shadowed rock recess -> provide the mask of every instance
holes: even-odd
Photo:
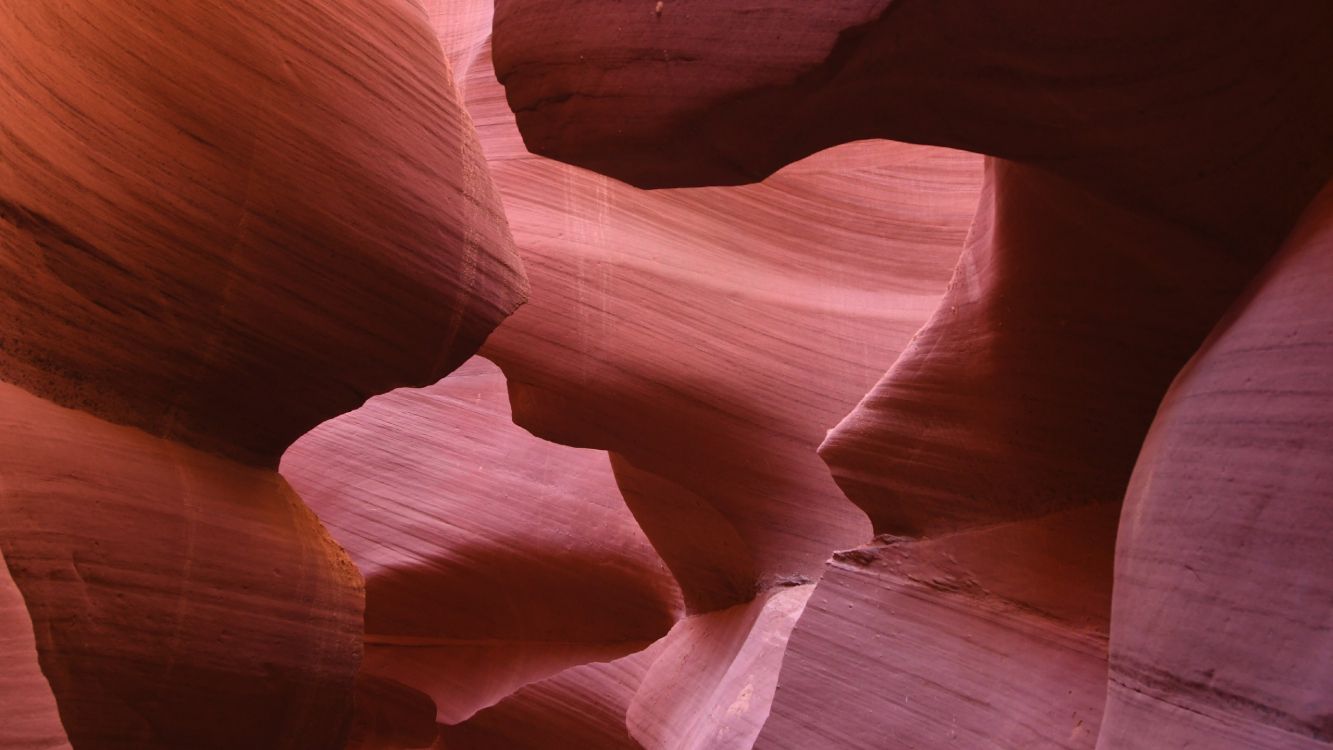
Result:
[[[1333,3],[991,0],[231,0],[0,0],[0,750],[1030,750],[1333,750]]]

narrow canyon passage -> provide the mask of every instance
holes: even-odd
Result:
[[[1333,747],[1333,10],[1326,1],[1055,3],[1032,0],[309,0],[301,2],[0,1],[0,750],[824,750],[828,749],[1311,750]]]

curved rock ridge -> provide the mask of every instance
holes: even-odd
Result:
[[[1328,289],[1333,276],[1333,186],[1331,182],[1311,205],[1278,254],[1174,382],[1146,440],[1127,494],[1117,547],[1110,661],[1110,689],[1099,750],[1197,745],[1224,750],[1246,748],[1315,750],[1333,745],[1333,489],[1333,312]]]
[[[678,586],[634,521],[618,491],[606,453],[558,446],[533,437],[511,422],[504,377],[492,363],[475,357],[448,378],[421,390],[400,389],[372,399],[361,409],[328,421],[297,441],[285,454],[280,468],[363,572],[367,587],[364,673],[393,680],[432,697],[439,722],[454,725],[526,684],[586,661],[607,661],[640,649],[668,632],[681,608]]]
[[[294,748],[336,746],[344,740],[352,707],[352,687],[361,652],[362,580],[355,567],[280,476],[53,404],[9,384],[0,384],[0,549],[31,615],[39,661],[57,702],[64,727],[74,748]]]
[[[787,639],[814,587],[802,585],[771,589],[745,604],[681,619],[668,635],[644,650],[609,663],[582,665],[528,686],[455,727],[441,727],[442,750],[501,748],[517,750],[598,748],[723,750],[751,747],[767,717]]]
[[[1323,63],[1333,38],[1333,8],[1320,0],[1297,0],[1277,8],[1260,0],[1246,0],[1221,6],[1201,0],[1165,4],[1147,0],[1118,3],[974,2],[970,0],[840,0],[818,4],[744,0],[722,4],[698,0],[664,0],[659,13],[652,4],[606,0],[496,0],[494,65],[530,149],[644,186],[718,185],[758,180],[790,163],[839,143],[875,137],[941,145],[1032,163],[1096,187],[1110,200],[1164,215],[1242,252],[1255,242],[1276,243],[1327,176],[1333,157],[1324,146],[1333,120],[1333,75]]]
[[[1333,74],[1319,61],[1333,41],[1333,10],[1325,3],[1299,1],[1274,12],[1265,4],[1068,4],[1052,9],[1046,3],[860,2],[774,9],[769,3],[708,4],[679,0],[652,14],[635,3],[584,0],[566,14],[539,0],[501,0],[496,9],[496,66],[527,142],[534,150],[653,187],[752,180],[817,149],[856,138],[887,137],[956,146],[1001,156],[1063,176],[1042,189],[1040,173],[995,166],[995,180],[1018,180],[980,214],[969,267],[960,267],[948,299],[907,358],[831,442],[826,454],[841,483],[887,532],[905,489],[873,485],[897,482],[897,466],[865,466],[887,446],[927,451],[913,471],[951,475],[945,487],[925,489],[951,503],[1018,504],[1011,513],[1033,513],[1031,506],[1108,500],[1121,492],[1145,428],[1170,378],[1272,251],[1333,166]],[[1014,470],[1047,460],[1057,471],[1031,473],[1032,486],[1010,480],[1005,464],[1020,447],[1031,451]],[[1071,463],[1065,459],[1099,434],[1110,447],[1104,460]],[[1155,338],[1151,349],[1127,359],[1122,352],[1145,334]],[[1121,390],[1113,371],[1134,369],[1139,358],[1144,372]],[[956,414],[973,406],[991,412],[974,423]],[[949,507],[940,519],[924,508],[934,524],[949,524],[961,509]],[[1140,310],[1143,319],[1120,322],[1110,315]],[[1099,322],[1116,327],[1102,335],[1081,327]],[[1106,414],[1082,416],[1089,404],[1099,404]],[[909,399],[924,417],[900,412]],[[899,526],[924,527],[919,519],[896,519]],[[1199,263],[1199,279],[1179,269]],[[970,452],[984,446],[980,470]],[[1090,291],[1088,310],[1071,317]],[[1048,330],[1029,336],[1034,320]],[[1095,363],[1114,363],[1099,376]]]
[[[644,650],[606,663],[587,664],[565,670],[542,681],[526,686],[493,706],[480,711],[467,721],[455,726],[442,726],[437,750],[587,750],[641,750],[642,745],[630,735],[625,717],[651,665],[661,651],[663,642],[659,640]]]
[[[740,189],[646,192],[528,154],[490,72],[488,47],[461,39],[456,30],[476,21],[464,3],[437,9],[436,28],[457,70],[469,70],[462,87],[532,282],[532,300],[493,335],[482,352],[506,370],[516,422],[548,440],[609,450],[625,501],[680,583],[691,616],[663,642],[676,659],[672,667],[653,666],[625,706],[630,735],[646,747],[750,745],[767,715],[775,674],[795,614],[759,628],[709,626],[714,617],[758,616],[773,594],[814,581],[831,551],[869,537],[864,521],[842,498],[813,451],[833,424],[893,359],[936,303],[965,236],[981,176],[976,156],[888,143],[851,144],[793,165],[763,184]],[[571,685],[554,678],[461,725],[451,736],[540,744],[541,706],[587,700],[583,679],[599,685],[624,679],[614,666],[588,664]],[[523,727],[495,725],[499,716],[522,717]],[[604,736],[605,724],[593,721],[581,729]]]
[[[1333,70],[1322,62],[1333,42],[1333,8],[1324,3],[1158,4],[873,2],[774,7],[769,3],[710,4],[680,0],[655,5],[584,0],[566,13],[541,0],[500,0],[495,21],[496,66],[525,141],[532,150],[648,187],[748,183],[832,144],[879,136],[990,153],[982,199],[965,250],[940,306],[882,380],[825,441],[820,451],[842,488],[871,518],[882,541],[842,554],[862,566],[834,565],[793,634],[773,715],[757,747],[945,745],[961,737],[992,747],[1093,747],[1106,683],[1105,645],[1117,508],[1148,427],[1172,379],[1275,250],[1333,166]],[[982,571],[931,562],[949,545],[973,545],[1005,563]],[[1091,613],[1073,620],[1050,608],[1051,592]],[[887,686],[884,692],[855,693],[846,672]],[[913,647],[954,661],[913,657]],[[1172,735],[1182,746],[1208,735]]]
[[[246,2],[185,8],[163,0],[68,4],[37,0],[0,6],[0,293],[0,551],[23,603],[37,662],[60,715],[53,724],[41,688],[19,648],[13,679],[27,680],[29,695],[4,707],[0,732],[36,732],[24,740],[102,749],[342,748],[347,742],[417,741],[410,690],[357,678],[362,651],[364,586],[353,564],[274,469],[284,448],[309,428],[395,386],[431,383],[471,356],[494,325],[525,298],[525,281],[469,119],[459,105],[446,62],[421,10],[403,3],[324,0],[292,7]],[[426,715],[427,743],[434,738],[434,713]],[[354,721],[354,694],[365,705]]]
[[[488,341],[482,353],[500,364],[508,377],[516,421],[544,439],[613,451],[631,505],[680,579],[694,612],[734,605],[777,580],[817,578],[829,553],[870,536],[863,517],[842,496],[813,451],[833,424],[894,358],[933,308],[961,245],[976,196],[978,161],[974,156],[901,145],[859,143],[817,157],[758,186],[647,193],[551,161],[500,157],[491,165],[534,288],[531,301]],[[699,537],[728,541],[709,581],[684,572],[691,563],[670,550],[686,531]],[[674,509],[683,502],[699,508],[692,514],[651,519],[655,505]],[[872,194],[878,204],[868,215],[862,206]],[[868,244],[883,251],[867,258]]]
[[[814,165],[752,188],[648,195],[550,162],[507,160],[493,166],[535,289],[531,302],[489,340],[483,352],[506,369],[516,420],[536,434],[563,443],[609,449],[634,466],[711,504],[725,523],[717,534],[740,536],[759,580],[796,576],[816,577],[829,552],[867,537],[863,519],[839,494],[812,450],[880,366],[891,361],[934,303],[971,207],[975,161],[967,155],[867,145],[828,155],[825,170]],[[868,192],[883,196],[882,212],[868,220],[851,212]],[[868,243],[888,244],[878,263],[861,261],[857,251]],[[563,213],[547,208],[552,190],[568,184]],[[710,591],[697,596],[715,605],[744,601],[750,591],[729,602]],[[755,235],[739,241],[735,221],[743,215]],[[849,224],[833,228],[827,217],[846,216]],[[916,255],[925,261],[915,272],[904,273]],[[851,173],[838,170],[849,163],[869,166]]]
[[[997,750],[1333,750],[1333,5],[1325,0],[1117,3],[960,0],[312,0],[299,4],[24,0],[0,5],[0,341],[0,750],[717,750],[910,747]]]
[[[394,680],[372,676],[363,671],[358,675],[352,726],[345,750],[406,750],[428,748],[434,743],[438,735],[435,703],[429,696]]]
[[[791,636],[773,709],[755,748],[880,747],[1093,748],[1107,691],[1107,641],[1115,525],[1120,505],[1113,502],[1061,511],[1039,519],[1010,522],[921,540],[885,535],[872,544],[836,553]]]
[[[456,98],[446,63],[420,11],[402,4],[326,0],[299,7],[243,2],[182,12],[176,3],[158,0],[145,3],[89,2],[71,14],[52,1],[11,3],[0,12],[0,95],[7,103],[0,143],[0,235],[6,249],[0,377],[53,401],[244,461],[272,465],[291,442],[319,423],[397,385],[429,385],[468,358],[495,325],[524,299],[522,272],[467,117]]]
[[[661,649],[646,673],[625,715],[629,733],[647,750],[742,750],[752,747],[772,704],[788,638],[815,586],[806,584],[769,589],[745,604],[683,619],[660,643]]]
[[[0,747],[4,750],[67,750],[71,747],[65,733],[51,689],[39,666],[31,620],[20,592],[9,573],[2,554],[0,554],[0,702],[4,707],[4,721],[0,726]]]
[[[988,163],[984,196],[964,252],[939,308],[880,382],[829,435],[819,450],[843,490],[870,516],[877,533],[924,536],[1053,513],[1073,507],[1119,500],[1158,402],[1179,369],[1250,276],[1254,264],[1230,260],[1213,245],[1171,223],[1123,209],[1066,180],[1032,167],[993,158]]]

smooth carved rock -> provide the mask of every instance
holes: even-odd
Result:
[[[1279,253],[1175,381],[1150,431],[1127,494],[1118,543],[1110,661],[1111,683],[1100,749],[1197,746],[1226,750],[1246,748],[1315,750],[1333,745],[1333,495],[1333,312],[1328,287],[1333,277],[1333,188],[1330,184],[1312,204]]]
[[[638,523],[670,566],[674,576],[680,583],[688,610],[698,613],[714,611],[751,599],[759,588],[774,581],[762,581],[748,546],[733,524],[705,499],[691,491],[658,475],[637,468],[620,456],[612,453],[611,462],[621,494]]]
[[[353,723],[345,750],[410,750],[430,747],[437,740],[436,707],[434,701],[426,694],[390,679],[368,675],[363,671],[357,678]]]
[[[533,285],[532,300],[490,338],[483,352],[506,369],[516,420],[536,434],[563,443],[610,449],[625,499],[678,580],[693,614],[666,639],[677,663],[653,668],[627,709],[631,735],[647,747],[743,747],[752,742],[768,711],[776,669],[794,616],[780,628],[707,628],[708,619],[736,609],[758,612],[773,592],[817,579],[830,552],[871,533],[837,494],[824,466],[811,460],[825,430],[842,415],[925,319],[961,246],[980,176],[977,157],[898,144],[855,144],[796,164],[761,185],[738,189],[648,193],[525,154],[482,56],[455,67],[471,70],[464,89]],[[515,696],[509,708],[536,722],[535,698]]]
[[[34,0],[0,8],[0,272],[0,498],[0,634],[5,644],[0,747],[464,749],[924,747],[1320,749],[1333,745],[1333,597],[1329,279],[1333,279],[1333,6],[1325,2],[838,0],[820,3],[588,0],[497,0],[492,71],[489,0],[321,0],[295,8],[244,1],[219,7]],[[509,424],[497,371],[479,359],[438,385],[526,295],[519,254],[533,272],[533,300],[485,345],[507,376],[514,420],[540,437],[603,453],[547,445]],[[309,494],[368,581],[272,467],[296,436],[396,385],[430,385],[388,394],[318,427],[286,454],[284,469]],[[528,153],[528,149],[645,187],[751,185],[647,192]]]
[[[65,730],[75,748],[297,748],[338,746],[345,738],[352,707],[352,688],[361,653],[362,582],[358,571],[280,476],[55,405],[8,384],[0,384],[0,549],[31,615],[39,660],[58,703]]]
[[[0,12],[0,98],[7,102],[0,140],[0,266],[9,282],[0,301],[0,377],[56,402],[248,462],[272,465],[291,442],[317,424],[395,386],[431,384],[462,362],[523,298],[523,277],[468,119],[456,99],[445,61],[420,11],[400,4],[328,0],[299,7],[252,2],[183,9],[165,0],[143,3],[87,2],[72,12],[59,2],[8,3]]]
[[[668,635],[645,650],[605,664],[579,666],[526,687],[456,727],[442,727],[440,748],[535,750],[625,749],[722,750],[751,747],[767,716],[788,637],[814,587],[805,585],[772,589],[746,604],[681,619]]]
[[[880,382],[819,448],[842,489],[869,515],[877,532],[918,536],[1043,515],[1068,508],[1119,500],[1157,404],[1177,371],[1249,277],[1252,264],[1227,260],[1213,245],[1171,223],[1128,211],[1045,171],[1001,160],[990,160],[981,204],[960,263],[939,308]]]
[[[467,721],[455,726],[441,727],[440,741],[435,750],[628,750],[642,750],[642,745],[630,736],[626,721],[626,714],[649,668],[663,646],[659,641],[647,649],[606,663],[588,664],[568,669],[544,680],[524,687],[495,705],[480,711]]]
[[[495,365],[476,357],[450,377],[422,390],[401,389],[375,398],[358,410],[325,423],[298,441],[284,456],[281,469],[366,575],[366,673],[392,679],[432,697],[439,722],[454,725],[526,684],[587,661],[607,661],[640,649],[668,632],[680,608],[680,590],[621,500],[605,453],[564,447],[536,439],[511,423],[505,381]]]
[[[658,653],[627,710],[626,719],[630,734],[647,750],[742,750],[750,748],[768,716],[788,638],[815,586],[799,585],[772,588],[749,602],[723,610],[685,618],[662,640]]]
[[[762,184],[746,188],[647,193],[546,160],[496,157],[493,169],[535,290],[531,301],[488,341],[482,353],[500,364],[509,380],[515,420],[539,436],[566,444],[609,449],[625,469],[618,471],[636,513],[684,587],[694,612],[734,605],[781,580],[817,578],[829,553],[869,537],[865,521],[838,491],[813,451],[826,433],[897,354],[937,301],[975,199],[978,160],[972,156],[899,145],[857,144],[804,162]],[[700,576],[696,564],[673,549],[684,535],[727,541],[710,576]],[[863,206],[871,194],[879,203],[868,215]],[[674,515],[682,502],[695,507],[688,515]],[[882,248],[876,256],[863,253],[867,244]]]
[[[1277,7],[1258,0],[1219,5],[1199,0],[1166,4],[1148,0],[1117,3],[975,2],[971,0],[841,0],[823,3],[670,1],[657,16],[638,3],[615,0],[497,0],[495,24],[495,66],[531,150],[648,187],[752,182],[823,148],[870,137],[957,147],[1042,166],[1102,190],[1109,200],[1177,218],[1180,223],[1242,253],[1256,242],[1276,243],[1333,166],[1327,135],[1333,124],[1333,76],[1324,62],[1333,38],[1333,8],[1320,0],[1300,0]]]
[[[880,747],[1092,748],[1097,739],[1107,686],[1106,651],[1114,536],[1120,503],[1112,502],[922,540],[885,536],[875,544],[836,553],[791,637],[771,715],[755,748]]]
[[[31,620],[20,592],[9,573],[2,554],[0,554],[0,705],[4,705],[3,720],[0,724],[0,750],[68,750],[70,745],[59,717],[57,705],[48,683],[39,666]]]
[[[1144,430],[1171,376],[1281,240],[1294,218],[1333,167],[1333,73],[1318,61],[1333,42],[1333,8],[1317,1],[1294,3],[1274,12],[1266,3],[1246,2],[1224,8],[1143,2],[1126,5],[950,2],[837,3],[778,10],[760,3],[706,4],[682,0],[655,17],[632,3],[585,0],[566,15],[537,0],[501,0],[496,11],[496,66],[526,141],[534,150],[649,186],[751,181],[818,149],[857,138],[886,137],[967,148],[1038,166],[1066,178],[1039,189],[1040,176],[1018,179],[983,208],[976,231],[984,240],[993,216],[1004,224],[975,269],[961,267],[951,296],[909,356],[826,452],[835,473],[856,478],[850,493],[862,506],[902,504],[895,490],[867,492],[865,485],[895,481],[893,467],[843,466],[844,454],[883,455],[885,446],[925,453],[915,470],[970,478],[980,499],[946,488],[925,490],[953,503],[1048,505],[1110,499],[1122,489]],[[1122,351],[1163,323],[1169,328],[1139,355],[1143,370],[1123,393],[1083,359],[1132,370]],[[1021,463],[1057,466],[1053,475],[1031,474],[1032,487],[1009,480],[1002,455],[1013,434],[1032,452]],[[1111,447],[1105,456],[1073,466],[1066,458],[1095,433]],[[1073,311],[1093,323],[1098,311],[1114,329],[1096,335],[1072,322],[1062,331],[1048,330]],[[970,304],[972,321],[947,321],[954,307]],[[990,412],[975,423],[958,415],[973,405]],[[890,397],[901,407],[892,416],[872,413]],[[955,450],[942,453],[932,445],[956,433]],[[948,526],[957,508],[936,519],[930,507],[919,514]],[[869,508],[881,530],[888,530],[883,509]],[[1112,310],[1143,317],[1121,322],[1105,315]],[[1085,419],[1081,410],[1093,403],[1106,413]],[[922,362],[937,347],[952,358]],[[1193,261],[1202,274],[1196,279],[1180,270]],[[926,415],[899,420],[904,405]],[[935,434],[917,447],[924,421]],[[1025,334],[1035,321],[1046,328],[1040,337]],[[1161,249],[1137,256],[1144,240]],[[1032,357],[1059,365],[1035,368]]]
[[[469,119],[458,103],[444,58],[420,10],[405,4],[327,0],[296,7],[246,2],[183,8],[172,2],[67,4],[35,0],[0,7],[0,271],[7,280],[0,298],[0,547],[30,615],[38,657],[72,745],[83,748],[226,748],[341,747],[348,739],[361,650],[363,592],[360,574],[273,468],[287,445],[311,427],[397,385],[431,383],[471,356],[494,325],[523,300],[526,285]],[[358,714],[352,742],[377,742],[382,722],[372,710]],[[386,712],[409,694],[383,689]],[[418,739],[410,726],[387,734],[392,741]]]
[[[1117,504],[1154,413],[1172,378],[1267,259],[1333,166],[1333,70],[1321,62],[1333,41],[1333,10],[1325,3],[1211,5],[912,2],[837,3],[775,9],[766,4],[662,3],[653,14],[632,3],[586,0],[558,21],[549,2],[501,0],[496,14],[496,66],[526,142],[533,150],[649,187],[750,182],[819,149],[859,138],[884,137],[958,147],[995,155],[969,243],[941,306],[880,383],[820,449],[841,485],[883,532],[933,538],[1000,523],[1013,526],[993,539],[1013,560],[992,577],[992,587],[1019,590],[1047,565],[1067,578],[1065,597],[1107,603],[1110,570],[1020,546],[1054,519],[1088,513],[1085,535],[1093,558],[1110,560]],[[809,620],[798,624],[784,668],[801,688],[778,696],[762,745],[953,741],[930,732],[959,717],[975,740],[1005,746],[1091,747],[1105,665],[1094,644],[1107,636],[1106,620],[1077,626],[1044,616],[1001,617],[1001,627],[1021,630],[998,657],[970,637],[993,617],[950,604],[953,593],[921,594],[937,620],[930,647],[977,665],[978,674],[949,673],[948,667],[911,666],[922,679],[942,679],[943,689],[908,711],[881,695],[849,696],[828,665],[844,661],[867,676],[896,675],[913,636],[893,625],[904,590],[900,578],[930,546],[907,545],[881,574],[853,576],[836,569]],[[829,641],[874,628],[892,639],[881,653],[845,652]],[[1016,730],[974,705],[993,688],[1005,694],[1005,714],[1038,722]],[[1022,663],[1033,676],[1028,691],[1003,690],[1006,671]],[[832,608],[853,600],[872,603],[867,623]],[[1071,661],[1059,642],[1087,643]]]

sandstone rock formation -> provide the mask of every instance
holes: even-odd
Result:
[[[0,748],[10,749],[55,750],[70,747],[59,717],[56,703],[49,686],[39,667],[31,620],[19,591],[0,555],[0,694],[4,707],[4,723],[0,727]]]
[[[455,725],[527,684],[587,661],[607,661],[642,649],[668,632],[681,608],[677,585],[621,500],[606,453],[558,446],[535,438],[511,423],[504,377],[495,366],[478,357],[436,385],[420,390],[401,389],[373,399],[359,410],[326,422],[294,444],[283,457],[282,471],[356,563],[366,580],[364,673],[414,688],[432,699],[439,722]]]
[[[0,748],[347,748],[351,750],[747,750],[753,748],[1330,748],[1333,740],[1333,136],[1333,6],[1322,0],[1216,3],[887,0],[313,0],[301,3],[0,2],[0,622]]]
[[[393,386],[429,384],[469,357],[494,325],[523,299],[525,283],[469,121],[458,104],[443,57],[419,11],[400,5],[329,0],[296,7],[247,2],[184,8],[172,2],[63,4],[40,0],[0,5],[0,265],[0,549],[30,618],[37,658],[69,740],[75,748],[216,748],[341,747],[348,736],[362,640],[362,577],[274,468],[285,446],[313,426]],[[14,707],[34,722],[48,715],[37,684]],[[58,741],[50,724],[33,723],[27,730]]]
[[[569,444],[609,449],[626,502],[681,584],[692,613],[718,612],[672,630],[663,649],[676,663],[654,661],[627,707],[626,723],[635,742],[649,748],[749,748],[766,715],[776,681],[755,664],[775,671],[799,604],[784,617],[762,614],[771,595],[817,578],[829,553],[868,537],[871,532],[833,484],[814,451],[828,428],[896,355],[938,300],[975,203],[980,168],[974,156],[893,144],[857,144],[814,157],[752,188],[646,193],[521,152],[483,59],[471,63],[466,92],[532,283],[532,300],[490,338],[483,352],[506,369],[516,420],[538,435]]]
[[[1175,380],[1149,433],[1126,496],[1117,551],[1110,662],[1110,691],[1100,749],[1198,745],[1216,748],[1327,748],[1333,741],[1333,651],[1329,642],[1333,617],[1333,441],[1333,309],[1328,302],[1333,273],[1333,186],[1331,182],[1309,207],[1281,250]]]
[[[1326,3],[1295,3],[1276,11],[1264,4],[1117,4],[834,3],[817,6],[665,2],[651,14],[631,3],[589,0],[557,13],[553,3],[500,1],[496,17],[496,66],[526,143],[533,150],[650,187],[748,182],[829,145],[864,137],[886,137],[959,147],[994,155],[968,245],[940,308],[892,369],[820,448],[840,485],[874,522],[879,542],[838,556],[793,635],[783,671],[792,689],[780,693],[758,747],[942,745],[958,740],[998,747],[1091,747],[1097,740],[1106,674],[1110,564],[1119,502],[1149,423],[1172,378],[1272,253],[1333,166],[1333,75],[1321,61],[1333,40],[1333,18]],[[1289,501],[1320,514],[1319,502],[1295,495]],[[1299,694],[1327,708],[1316,685]],[[1313,578],[1329,578],[1326,559]]]
[[[6,383],[0,386],[0,452],[5,458],[0,508],[4,557],[31,614],[38,655],[73,747],[283,747],[338,743],[350,716],[352,683],[360,656],[361,578],[287,484],[272,471],[249,466],[54,404]]]

